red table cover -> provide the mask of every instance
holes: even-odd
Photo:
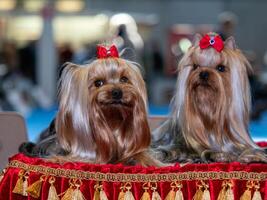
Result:
[[[105,165],[100,165],[84,163],[70,162],[62,164],[58,163],[54,163],[40,158],[31,158],[22,154],[18,154],[10,158],[9,164],[2,176],[0,187],[0,200],[17,200],[32,199],[51,200],[58,199],[67,200],[74,199],[78,200],[91,199],[97,200],[116,199],[149,199],[158,200],[156,193],[163,199],[175,199],[175,194],[182,192],[178,196],[182,194],[184,199],[205,199],[204,194],[209,196],[206,199],[216,200],[220,194],[228,189],[232,195],[232,199],[238,199],[243,195],[243,199],[251,199],[253,198],[267,200],[267,164],[254,163],[248,164],[241,164],[237,162],[229,163],[193,164],[189,164],[182,166],[177,163],[175,166],[161,167],[125,166],[120,164],[116,165],[109,164]],[[226,197],[218,199],[231,199]],[[54,198],[50,197],[53,192]],[[264,142],[263,146],[267,145]]]

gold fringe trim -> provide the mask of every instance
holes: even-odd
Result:
[[[202,200],[203,195],[202,186],[203,185],[197,185],[198,188],[194,196],[193,195],[193,200]]]
[[[120,174],[114,173],[108,173],[92,172],[76,170],[68,170],[59,168],[55,168],[47,167],[39,165],[29,165],[19,161],[14,160],[9,163],[9,167],[13,167],[22,169],[25,171],[40,173],[48,176],[63,177],[71,179],[81,179],[98,181],[115,182],[168,182],[192,180],[230,180],[234,179],[243,180],[254,180],[263,181],[267,179],[267,172],[246,172],[242,171],[222,172],[193,172],[195,171],[189,172],[174,173],[154,174],[136,174],[118,173]]]
[[[74,185],[72,182],[72,179],[70,179],[69,182],[69,187],[63,194],[63,198],[62,196],[61,200],[72,200],[72,198],[75,186]]]
[[[175,182],[173,182],[170,184],[171,190],[170,191],[165,198],[165,200],[175,200],[175,196],[176,194],[175,190],[176,186]]]
[[[148,191],[149,189],[149,183],[145,183],[144,182],[143,187],[144,192],[140,200],[150,200],[150,195]]]
[[[28,196],[27,191],[26,192],[28,185],[29,172],[25,172],[24,170],[21,170],[18,175],[19,177],[14,188],[12,192],[18,194],[22,195],[23,196]]]
[[[155,182],[153,183],[151,183],[151,190],[153,191],[152,194],[152,200],[162,200],[160,195],[159,194],[157,190],[157,183]]]
[[[234,200],[234,194],[233,189],[229,189],[226,193],[226,200]]]
[[[48,199],[46,200],[60,200],[57,194],[57,193],[56,189],[54,185],[55,179],[55,177],[50,177],[49,180],[50,186],[48,194]]]
[[[125,187],[123,184],[120,188],[120,192],[118,196],[118,200],[124,200],[125,196]]]
[[[233,183],[230,179],[228,182],[227,180],[227,186],[226,195],[226,199],[224,200],[234,200],[234,194],[233,187]]]
[[[79,179],[70,179],[69,182],[69,188],[63,193],[59,195],[56,196],[60,196],[62,195],[64,196],[60,199],[63,200],[85,200],[85,198],[81,191],[80,190],[80,186],[82,185],[82,181]]]
[[[227,186],[226,181],[223,181],[222,186],[222,188],[220,192],[219,193],[217,200],[226,200],[226,188]]]
[[[103,185],[99,185],[98,181],[94,187],[95,191],[94,193],[93,200],[108,200],[108,198],[104,190]]]
[[[79,179],[75,179],[73,180],[74,182],[75,190],[74,188],[72,199],[79,200],[86,200],[81,191],[80,190],[80,186],[82,185],[82,181]]]
[[[256,192],[255,190],[252,200],[262,200],[262,198],[260,192],[257,190]]]
[[[222,188],[218,196],[217,200],[234,200],[233,185],[232,181],[230,180],[225,180],[224,182],[223,180],[222,187]]]
[[[99,186],[100,192],[100,200],[108,200],[108,198],[103,188],[103,185],[101,185]]]
[[[126,193],[125,191],[125,196],[124,200],[135,200],[133,193],[131,191],[132,186],[130,182],[127,182],[125,185]]]
[[[94,187],[95,191],[94,192],[93,200],[100,200],[100,195],[99,184],[98,181]]]
[[[184,200],[183,194],[181,189],[182,189],[183,186],[181,182],[176,182],[176,187],[179,189],[176,191],[175,200]]]
[[[30,196],[35,198],[39,198],[42,186],[42,184],[46,179],[46,175],[42,175],[39,180],[28,186],[28,180],[30,171],[26,171],[22,169],[18,174],[18,179],[14,188],[12,192],[18,194],[25,196]],[[82,183],[81,179],[70,179],[70,187],[63,193],[64,195],[61,200],[85,200],[85,198],[80,190]],[[246,184],[246,190],[240,198],[240,200],[262,200],[260,189],[260,184],[259,180],[249,180]],[[157,182],[145,182],[143,185],[144,192],[140,200],[161,200],[161,197],[157,191]],[[217,200],[234,200],[233,184],[233,180],[224,180],[222,184],[222,188],[218,196]],[[197,189],[195,194],[192,200],[209,200],[212,198],[210,196],[209,185],[202,180],[197,183]],[[184,200],[183,194],[181,190],[183,186],[181,181],[175,181],[170,184],[171,189],[167,196],[166,196],[165,200]],[[134,196],[131,190],[132,187],[131,182],[126,182],[122,187],[121,185],[121,190],[118,196],[118,200],[135,200]],[[98,181],[95,187],[94,200],[108,200],[107,194],[105,192],[102,184],[101,186]],[[55,179],[54,175],[49,178],[50,187],[48,194],[48,200],[59,200],[59,196],[54,185]],[[152,189],[152,198],[150,198],[149,190]],[[137,176],[141,176],[145,174],[135,174]],[[155,176],[160,174],[149,174]],[[254,191],[253,198],[252,195],[253,189]],[[127,175],[125,174],[117,174],[120,175]],[[114,176],[112,179],[114,180]]]
[[[259,181],[255,181],[253,185],[255,190],[254,193],[253,198],[252,196],[252,200],[262,200],[261,194],[259,190],[260,189],[260,185]]]
[[[208,188],[205,188],[204,193],[203,191],[203,196],[202,200],[210,200],[210,192]]]
[[[182,182],[178,181],[174,182],[173,181],[170,185],[171,189],[169,193],[167,195],[165,199],[166,200],[184,200],[183,194],[181,188],[182,190],[183,184],[182,186]],[[176,193],[175,191],[176,189]]]
[[[45,181],[46,177],[47,176],[43,175],[38,179],[40,180],[38,180],[29,186],[26,191],[27,191],[28,195],[32,196],[30,197],[39,198],[40,196],[41,189],[42,187],[42,183]]]
[[[203,181],[199,182],[202,184],[197,183],[197,186],[198,188],[193,198],[193,200],[210,200],[210,193],[208,184],[207,184]]]
[[[247,188],[241,197],[240,200],[251,200],[251,199],[252,193],[251,195],[252,191],[251,191],[253,187],[253,181],[247,181],[246,186]]]

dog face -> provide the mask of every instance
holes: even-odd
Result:
[[[88,65],[82,66],[78,66],[71,63],[64,69],[60,85],[59,102],[60,105],[56,123],[56,127],[60,142],[63,148],[70,152],[73,157],[81,157],[97,163],[109,163],[124,162],[143,152],[150,145],[150,132],[147,120],[146,105],[147,98],[145,84],[138,68],[133,62],[118,58],[109,58],[105,59],[98,59]]]
[[[177,92],[174,99],[173,124],[180,128],[187,144],[191,148],[200,153],[206,150],[210,150],[218,152],[231,152],[247,148],[257,148],[248,134],[248,127],[250,104],[250,89],[247,75],[251,68],[247,60],[243,55],[240,50],[237,49],[233,38],[230,38],[224,42],[224,49],[220,52],[213,48],[208,48],[202,49],[198,46],[202,36],[197,36],[194,44],[184,56],[180,62],[178,68]]]
[[[139,104],[144,104],[144,109],[146,109],[146,103],[147,99],[145,86],[142,78],[137,68],[135,69],[131,68],[125,63],[118,59],[114,64],[114,61],[105,59],[102,64],[105,68],[104,69],[98,66],[96,66],[90,71],[89,76],[89,82],[88,84],[89,94],[91,94],[91,104],[100,109],[103,114],[106,121],[109,125],[109,127],[116,130],[119,126],[129,118],[133,117],[132,112],[135,106]]]
[[[222,117],[225,117],[226,108],[230,106],[231,101],[232,97],[231,82],[231,70],[226,58],[221,54],[215,50],[210,48],[204,51],[200,49],[195,50],[192,55],[192,68],[189,74],[187,82],[188,88],[186,96],[187,96],[188,106],[190,105],[190,112],[197,113],[205,124],[205,129],[212,129],[216,122],[222,119]]]

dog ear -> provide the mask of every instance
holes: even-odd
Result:
[[[65,68],[75,68],[80,67],[78,65],[70,62],[66,62],[61,66],[62,70],[61,68],[62,72]]]
[[[199,33],[197,33],[194,35],[193,46],[197,47],[195,46],[199,46],[199,43],[202,37]]]
[[[76,66],[76,65],[70,62],[66,62],[62,65],[61,66],[59,69],[59,73],[58,77],[60,78],[64,69],[67,67],[73,66],[72,67]]]
[[[231,50],[235,50],[237,48],[234,37],[230,36],[231,37],[228,37],[224,43],[225,47],[231,49]]]

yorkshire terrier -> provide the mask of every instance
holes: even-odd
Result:
[[[255,144],[250,136],[248,129],[251,99],[250,94],[250,87],[248,79],[248,73],[252,72],[251,66],[241,51],[237,48],[233,37],[228,38],[224,43],[220,36],[215,33],[210,33],[202,37],[197,34],[193,45],[183,57],[179,63],[178,68],[178,76],[176,93],[172,101],[172,112],[170,118],[160,127],[153,133],[153,145],[156,150],[162,153],[162,160],[167,161],[177,161],[184,162],[188,161],[203,162],[209,161],[224,162],[238,161],[243,162],[267,162],[267,158],[263,150]]]
[[[52,149],[57,155],[58,149],[62,149],[60,155],[64,154],[68,159],[103,164],[110,163],[139,164],[146,166],[155,165],[159,163],[148,154],[148,148],[151,141],[151,134],[147,119],[147,96],[145,83],[138,66],[136,63],[120,58],[116,48],[113,44],[109,49],[103,46],[98,46],[97,51],[98,58],[90,63],[85,65],[78,65],[71,63],[67,63],[62,73],[59,86],[59,110],[55,120],[55,132],[51,133],[57,138],[50,144],[41,146]],[[49,152],[51,156],[53,153]]]

